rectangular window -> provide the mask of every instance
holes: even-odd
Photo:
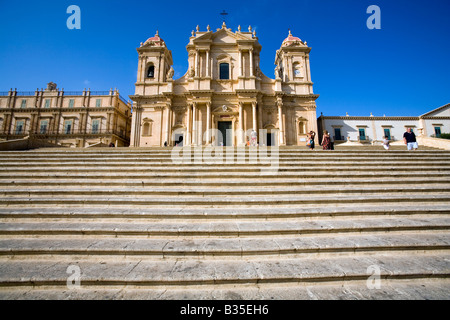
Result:
[[[365,129],[363,128],[359,128],[359,139],[362,140],[366,140]]]
[[[74,99],[70,99],[69,102],[69,108],[73,108],[74,106],[75,100]]]
[[[47,133],[48,121],[49,120],[42,120],[40,123],[40,133],[43,134]]]
[[[95,134],[99,133],[100,121],[98,120],[93,120],[92,125],[92,133]]]
[[[435,134],[436,138],[440,138],[441,134],[441,128],[439,127],[434,127],[435,131]]]
[[[338,140],[343,140],[341,136],[341,129],[339,128],[334,128],[335,138],[333,139]]]
[[[16,127],[15,134],[22,134],[24,130],[24,121],[17,121],[16,123]]]
[[[72,132],[72,122],[73,124],[72,120],[66,120],[64,123],[64,130],[65,134],[71,134]]]
[[[103,99],[96,99],[96,107],[101,107],[101,100]]]
[[[51,99],[45,99],[44,109],[45,108],[50,108]]]
[[[25,99],[24,98],[21,102],[21,108],[26,108],[27,106],[27,100]]]
[[[229,79],[229,64],[227,63],[221,63],[219,66],[219,78],[222,79]]]
[[[390,129],[386,128],[384,128],[384,136],[388,137],[386,138],[390,140],[391,140],[391,138]]]

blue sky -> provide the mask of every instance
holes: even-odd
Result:
[[[187,43],[192,30],[198,25],[203,32],[209,24],[214,31],[222,24],[220,13],[225,9],[229,14],[226,19],[227,27],[235,31],[240,24],[244,30],[250,25],[256,30],[261,46],[261,70],[273,79],[275,53],[291,29],[293,35],[307,41],[312,48],[310,57],[314,92],[320,95],[317,101],[317,115],[343,115],[347,112],[351,115],[368,116],[371,112],[376,116],[416,116],[450,102],[450,0],[407,1],[363,0],[230,1],[225,2],[213,1],[87,1],[83,0],[59,1],[0,1],[0,92],[15,88],[21,91],[33,91],[37,88],[44,88],[51,80],[67,91],[81,91],[84,87],[99,91],[117,87],[123,96],[133,95],[137,69],[137,46],[158,31],[173,54],[175,77],[183,75],[187,69]],[[69,5],[78,5],[81,10],[81,30],[69,30],[65,24],[69,16],[66,12]],[[365,24],[370,15],[366,13],[368,5],[378,5],[381,10],[381,30],[369,30]]]

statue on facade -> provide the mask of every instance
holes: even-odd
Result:
[[[174,71],[173,67],[170,67],[170,68],[167,73],[167,78],[168,80],[172,80],[173,79]]]
[[[276,64],[275,71],[275,78],[277,79],[281,79],[282,75],[281,68],[277,65]]]
[[[53,82],[49,82],[47,85],[47,90],[52,91],[56,90],[57,88],[57,84]]]
[[[191,66],[189,70],[189,77],[192,78],[195,76],[195,71],[193,66]]]

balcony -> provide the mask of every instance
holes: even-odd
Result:
[[[0,138],[7,140],[21,139],[27,136],[32,137],[36,139],[41,139],[45,140],[50,139],[55,140],[53,139],[78,138],[97,138],[109,136],[113,135],[129,143],[130,137],[126,135],[125,131],[115,130],[99,130],[93,131],[92,129],[85,132],[87,133],[71,130],[67,132],[63,131],[53,131],[49,130],[44,132],[38,131],[34,132],[26,132],[16,133],[15,131],[11,131],[8,135],[8,131],[0,131]]]

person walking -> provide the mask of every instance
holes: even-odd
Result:
[[[382,137],[384,138],[383,143],[383,147],[386,149],[384,150],[389,150],[390,146],[390,142],[387,136]]]
[[[414,132],[412,132],[411,128],[407,128],[407,131],[403,134],[403,138],[404,142],[407,147],[407,150],[417,150],[418,148],[418,144],[416,140],[416,136],[415,136]]]
[[[330,136],[327,130],[325,130],[323,131],[323,135],[322,144],[323,150],[331,150],[331,143]]]

